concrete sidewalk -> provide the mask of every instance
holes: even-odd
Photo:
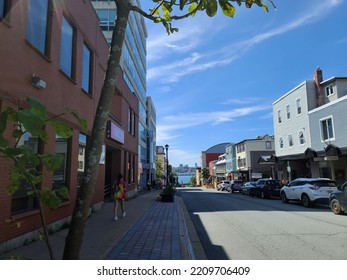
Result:
[[[173,203],[158,202],[156,198],[160,191],[155,191],[151,192],[143,191],[143,193],[135,198],[126,201],[126,210],[127,214],[125,218],[121,218],[117,221],[113,221],[113,202],[108,202],[104,203],[102,208],[91,215],[87,222],[82,246],[80,254],[80,260],[121,259],[152,259],[156,260],[167,259],[206,259],[206,258],[194,228],[191,223],[190,219],[182,199],[179,195],[179,190]],[[49,255],[48,250],[44,241],[39,240],[10,251],[0,257],[1,259],[13,257],[18,257],[35,260],[49,260]],[[50,236],[50,239],[56,259],[62,259],[67,229],[61,230]]]

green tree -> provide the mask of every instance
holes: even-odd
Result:
[[[207,180],[210,176],[209,169],[207,168],[203,168],[202,171],[202,178],[203,180]]]
[[[117,69],[119,65],[129,14],[131,11],[136,12],[155,23],[163,23],[168,35],[179,30],[171,25],[173,21],[183,19],[194,15],[199,12],[204,12],[210,17],[214,16],[219,8],[222,10],[223,14],[229,17],[233,17],[236,10],[236,6],[244,6],[250,9],[254,3],[268,11],[268,7],[264,2],[272,3],[272,1],[258,0],[174,0],[167,1],[153,0],[154,8],[147,12],[132,4],[132,0],[114,0],[117,6],[117,10],[115,26],[112,37],[108,62],[103,85],[90,137],[90,141],[86,155],[86,163],[84,176],[80,187],[72,216],[69,231],[65,243],[63,259],[79,259],[80,251],[83,239],[83,234],[89,211],[99,170],[99,160],[105,133],[107,120],[112,104],[112,99],[115,92],[115,88],[117,80]]]
[[[195,185],[196,183],[196,176],[192,176],[190,179],[190,183],[191,185]]]
[[[161,179],[163,178],[163,167],[162,162],[157,159],[156,162],[156,178]]]

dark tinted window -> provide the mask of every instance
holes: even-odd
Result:
[[[318,181],[312,181],[311,183],[320,187],[335,187],[336,185],[334,181],[320,180],[316,180]]]
[[[267,185],[274,186],[279,186],[279,181],[272,180],[268,180],[266,183]]]

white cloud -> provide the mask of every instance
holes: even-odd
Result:
[[[258,102],[262,99],[261,98],[245,97],[247,98],[229,99],[223,102],[220,103],[224,105],[235,104],[249,104],[253,103]]]
[[[230,64],[241,56],[249,49],[267,40],[318,20],[321,20],[323,16],[336,6],[342,3],[343,0],[328,0],[318,3],[314,3],[309,7],[309,11],[304,11],[298,16],[286,24],[254,36],[251,35],[248,39],[243,40],[218,49],[195,52],[185,57],[175,61],[168,63],[173,55],[171,51],[167,51],[168,48],[177,52],[185,53],[192,50],[207,44],[209,30],[214,27],[206,20],[203,25],[194,24],[190,24],[189,27],[185,26],[184,31],[176,33],[165,38],[164,35],[157,36],[155,40],[148,40],[148,48],[155,51],[149,53],[148,61],[152,61],[154,55],[158,61],[150,68],[150,62],[147,74],[148,81],[153,80],[158,82],[160,78],[162,82],[167,83],[177,82],[183,77],[217,67],[224,66]],[[199,20],[204,20],[202,16]],[[167,72],[167,76],[162,74]]]
[[[203,112],[183,114],[166,116],[161,119],[162,124],[157,124],[157,142],[161,142],[167,140],[179,137],[177,133],[179,130],[206,124],[214,125],[214,126],[222,123],[234,121],[236,119],[248,115],[261,111],[268,110],[273,107],[269,106],[260,106],[253,106],[241,108],[237,108],[232,110],[225,111],[207,112]]]

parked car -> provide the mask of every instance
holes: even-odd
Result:
[[[337,187],[337,190],[330,193],[329,200],[329,205],[331,209],[334,214],[342,214],[346,213],[347,209],[347,181]]]
[[[255,181],[248,181],[250,182],[245,182],[241,189],[241,193],[245,195],[250,195],[250,189],[254,187],[255,187],[256,183]]]
[[[217,190],[220,191],[227,191],[228,187],[230,187],[230,181],[228,180],[222,180],[217,186]]]
[[[268,198],[275,197],[280,198],[280,194],[281,186],[280,182],[281,181],[268,178],[262,178],[257,181],[255,187],[254,187],[250,189],[250,195],[253,196],[258,196],[262,198]]]
[[[289,184],[282,187],[280,194],[282,202],[286,203],[291,200],[301,201],[304,206],[308,207],[313,204],[319,202],[324,202],[328,203],[329,199],[329,196],[332,192],[337,190],[336,184],[333,180],[326,178],[297,178],[289,183]]]
[[[230,183],[230,185],[228,189],[227,190],[233,193],[236,192],[241,192],[242,187],[243,185],[243,181],[241,180],[231,180]]]

